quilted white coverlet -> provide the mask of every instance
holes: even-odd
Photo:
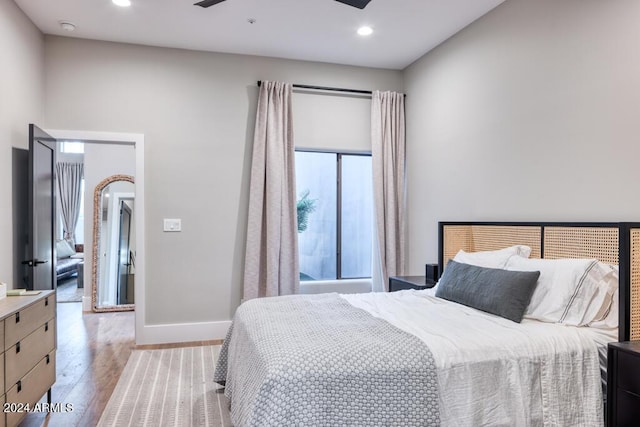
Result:
[[[435,297],[433,290],[341,295],[350,303],[416,336],[426,343],[434,356],[439,383],[440,415],[443,426],[571,426],[582,427],[603,425],[603,405],[597,343],[599,332],[584,328],[565,326],[525,319],[521,324]]]
[[[231,417],[235,427],[248,426],[439,426],[437,377],[432,355],[427,347],[420,339],[351,305],[336,294],[317,295],[264,298],[246,302],[239,307],[222,349],[214,377],[215,381],[225,385],[225,395],[231,399]]]

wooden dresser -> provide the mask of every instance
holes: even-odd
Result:
[[[56,317],[55,291],[42,291],[36,296],[10,296],[0,300],[0,400],[4,412],[0,416],[0,427],[18,425],[26,413],[26,404],[32,409],[46,392],[50,403],[51,399],[50,390],[55,381]]]

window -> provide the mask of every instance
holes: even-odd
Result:
[[[364,278],[371,277],[373,226],[373,201],[371,156],[367,154],[354,154],[322,152],[296,151],[296,184],[298,195],[298,227],[300,271],[301,280],[326,280]]]
[[[65,153],[70,153],[83,154],[84,152],[84,144],[83,142],[71,141],[61,141],[60,144],[60,152]]]

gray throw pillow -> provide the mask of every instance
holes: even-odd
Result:
[[[515,322],[520,323],[535,289],[540,271],[511,271],[499,269],[481,267],[460,263],[450,260],[439,282],[436,292],[436,296],[500,316]]]

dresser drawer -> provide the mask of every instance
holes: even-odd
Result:
[[[618,351],[617,356],[618,370],[617,368],[618,375],[617,380],[618,388],[628,391],[637,395],[640,395],[640,356],[622,351]]]
[[[6,389],[5,388],[5,374],[4,376],[5,371],[4,366],[5,368],[4,360],[5,362],[5,355],[4,353],[0,353],[0,395],[4,395]]]
[[[52,319],[55,314],[55,295],[52,294],[11,315],[5,319],[5,350],[14,345],[46,322]]]
[[[38,328],[33,332],[10,348],[5,353],[5,375],[7,388],[12,386],[41,360],[46,355],[54,349],[55,345],[55,319],[51,320]]]
[[[14,384],[8,391],[6,395],[6,399],[7,403],[28,404],[32,406],[39,401],[39,400],[55,382],[55,351],[53,351],[44,358],[26,375],[22,378],[18,384]],[[12,426],[17,425],[26,413],[17,412],[13,413],[9,412],[6,419],[7,425]]]
[[[2,352],[5,348],[3,343],[5,342],[5,322],[4,320],[0,320],[0,352]]]

